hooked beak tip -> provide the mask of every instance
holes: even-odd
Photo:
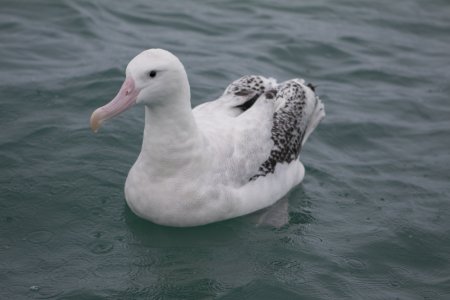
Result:
[[[98,115],[98,111],[97,110],[93,112],[90,119],[90,126],[93,133],[97,133],[99,128],[100,128],[102,121],[99,117]]]

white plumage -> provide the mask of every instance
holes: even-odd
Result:
[[[196,226],[248,214],[273,204],[304,178],[304,168],[298,157],[301,147],[325,114],[323,105],[315,94],[311,85],[305,85],[303,80],[296,79],[279,84],[275,80],[257,76],[246,76],[232,83],[218,100],[201,104],[192,110],[190,104],[190,89],[186,73],[180,61],[170,52],[159,49],[150,49],[141,53],[130,62],[126,70],[127,78],[118,95],[108,104],[96,110],[91,117],[92,130],[97,130],[101,122],[119,113],[138,102],[145,105],[145,124],[142,148],[138,158],[128,174],[125,186],[125,196],[130,209],[139,216],[159,224],[173,226]]]

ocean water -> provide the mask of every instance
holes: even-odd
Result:
[[[99,1],[1,0],[0,13],[0,299],[450,299],[450,3],[444,0],[374,1],[339,0],[273,1]],[[109,101],[120,87],[128,61],[145,48],[167,48],[182,60],[190,78],[193,106],[218,97],[229,82],[245,74],[262,74],[283,80],[299,76],[316,85],[328,115],[307,142],[301,156],[307,170],[304,181],[288,194],[290,223],[278,229],[267,226],[256,226],[252,215],[201,227],[180,229],[159,226],[137,218],[124,203],[123,186],[128,171],[139,153],[143,127],[143,107],[136,107],[106,124],[97,135],[88,129],[91,111]]]

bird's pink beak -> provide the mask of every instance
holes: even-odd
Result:
[[[124,82],[117,95],[107,104],[103,106],[98,108],[92,113],[90,121],[90,125],[93,132],[97,132],[102,122],[117,115],[126,110],[132,106],[136,103],[136,99],[139,93],[139,89],[136,88],[134,80],[130,77],[127,77]]]

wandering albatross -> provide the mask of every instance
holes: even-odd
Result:
[[[161,225],[184,227],[201,225],[245,215],[272,205],[302,181],[305,172],[303,164],[298,159],[302,146],[325,115],[324,106],[316,94],[313,85],[307,84],[301,79],[293,79],[278,84],[275,79],[252,75],[245,76],[231,83],[217,100],[204,103],[192,109],[190,99],[190,88],[187,75],[183,65],[177,57],[168,51],[160,49],[150,49],[142,52],[130,61],[126,69],[126,78],[116,97],[107,104],[95,110],[90,119],[91,129],[96,132],[102,122],[122,112],[136,104],[142,104],[145,108],[145,124],[141,152],[128,174],[125,185],[125,198],[130,208],[136,215]]]

